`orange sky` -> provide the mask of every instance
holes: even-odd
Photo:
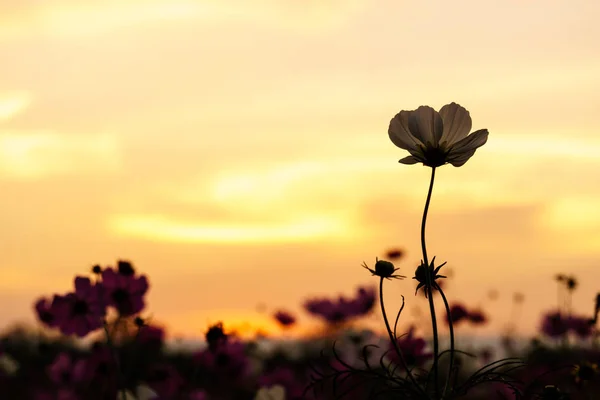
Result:
[[[386,137],[389,121],[399,110],[457,102],[471,111],[474,129],[488,128],[490,139],[463,168],[446,166],[438,171],[428,228],[429,253],[447,261],[456,274],[448,296],[476,305],[492,287],[500,291],[500,301],[488,306],[498,315],[491,328],[499,328],[507,318],[511,293],[525,291],[527,299],[520,330],[534,331],[540,310],[555,306],[555,272],[573,273],[582,281],[574,303],[580,311],[590,311],[600,275],[600,118],[600,26],[596,22],[600,9],[598,1],[506,1],[260,0],[86,0],[0,2],[0,227],[0,327],[17,320],[32,320],[31,303],[37,296],[69,289],[74,273],[85,273],[93,263],[110,264],[118,258],[129,259],[152,279],[148,310],[176,333],[194,334],[218,319],[265,321],[257,306],[266,303],[268,312],[280,307],[297,311],[305,296],[354,292],[355,285],[377,283],[360,267],[396,244],[408,251],[400,266],[409,275],[420,258],[419,224],[429,173],[427,168],[397,164],[405,154]],[[395,298],[402,292],[413,306],[413,281],[390,283],[388,293]]]

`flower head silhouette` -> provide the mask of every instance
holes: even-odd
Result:
[[[449,163],[456,167],[462,166],[474,154],[476,149],[486,143],[488,136],[487,128],[469,134],[472,123],[468,110],[455,103],[451,103],[442,107],[439,112],[428,106],[421,106],[417,109],[412,111],[401,111],[391,120],[388,131],[389,137],[396,146],[409,151],[411,155],[399,160],[404,164],[411,164],[422,163],[426,166],[437,167]]]

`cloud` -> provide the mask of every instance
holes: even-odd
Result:
[[[238,224],[225,222],[211,225],[200,222],[178,221],[163,215],[116,215],[109,218],[108,227],[111,234],[119,237],[143,239],[147,240],[186,243],[258,243],[265,242],[272,243],[299,242],[327,239],[352,238],[351,231],[344,220],[330,215],[310,215],[300,218],[292,218],[288,220],[274,223]]]
[[[32,96],[29,92],[21,91],[16,92],[0,93],[0,122],[4,120],[8,120],[10,119],[24,110],[30,105],[32,100]]]
[[[36,179],[58,175],[97,174],[113,173],[118,170],[121,163],[121,158],[119,144],[116,136],[112,134],[100,134],[75,136],[42,131],[34,132],[13,132],[0,130],[0,177],[7,179]]]
[[[361,0],[306,1],[299,4],[292,1],[257,0],[252,2],[237,0],[206,0],[202,1],[182,0],[128,0],[122,1],[106,0],[100,1],[79,2],[69,1],[42,4],[34,3],[16,8],[9,9],[4,20],[0,18],[4,25],[0,30],[0,36],[20,36],[30,34],[40,34],[62,36],[80,36],[99,35],[121,29],[130,29],[138,25],[171,21],[189,20],[213,25],[221,23],[245,21],[269,25],[281,29],[299,29],[303,31],[338,26],[356,13],[366,3]]]

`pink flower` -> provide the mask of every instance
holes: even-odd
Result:
[[[592,334],[593,326],[589,318],[577,316],[572,316],[567,319],[566,323],[568,326],[570,331],[577,335],[581,339],[587,338]]]
[[[56,313],[57,303],[61,302],[63,298],[62,296],[54,295],[52,301],[46,298],[41,298],[37,300],[34,306],[38,318],[42,323],[48,327],[53,328],[57,327],[58,323]]]
[[[451,319],[454,326],[455,326],[462,321],[468,318],[470,314],[464,306],[460,304],[453,304],[450,308],[450,319]]]
[[[553,338],[560,337],[564,335],[568,332],[569,328],[567,320],[558,310],[554,312],[550,312],[545,315],[542,322],[541,331],[546,335]]]
[[[481,310],[476,310],[469,312],[469,313],[467,317],[469,321],[473,324],[477,325],[484,324],[488,321],[485,315]]]
[[[81,382],[84,374],[85,363],[82,359],[74,363],[68,353],[63,352],[58,354],[53,363],[48,367],[47,372],[51,380],[57,385],[69,387],[77,383]]]
[[[140,343],[154,346],[161,347],[164,341],[165,333],[163,329],[157,326],[149,325],[145,325],[140,327],[137,336],[137,341]]]
[[[104,288],[106,303],[116,308],[120,315],[125,316],[130,316],[142,311],[145,305],[144,301],[144,297],[149,287],[147,279],[145,276],[136,277],[131,274],[126,275],[116,272],[111,268],[106,268],[102,273],[102,281]]]
[[[215,374],[217,378],[221,378],[230,380],[243,377],[248,370],[249,362],[245,351],[245,347],[242,342],[234,341],[223,341],[212,349],[209,348],[197,353],[193,356],[194,360],[207,371]]]
[[[75,292],[66,295],[62,297],[55,296],[51,306],[56,322],[62,333],[66,335],[75,334],[80,337],[86,336],[89,333],[103,326],[105,312],[105,308],[101,294],[101,285],[92,285],[90,279],[85,277],[75,277]]]
[[[432,353],[426,352],[426,343],[424,339],[414,337],[414,327],[410,327],[408,334],[405,335],[397,339],[397,343],[408,366],[421,366],[433,356]],[[393,345],[390,342],[390,352],[387,354],[391,361],[399,365],[402,365],[402,361],[397,354]]]
[[[289,327],[295,324],[296,320],[296,319],[291,313],[281,310],[274,314],[274,317],[281,326],[285,327]]]

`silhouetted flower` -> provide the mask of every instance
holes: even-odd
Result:
[[[223,379],[232,380],[245,376],[248,370],[249,361],[245,351],[245,347],[243,343],[238,341],[228,341],[221,342],[213,349],[208,349],[195,353],[193,357],[196,363],[200,366],[204,367],[206,371],[215,374],[215,378],[219,378]]]
[[[145,325],[140,327],[137,335],[137,341],[142,344],[150,346],[156,348],[160,348],[164,341],[165,333],[164,329],[157,326],[149,325]]]
[[[101,343],[96,343],[92,348],[92,352],[84,361],[78,371],[78,376],[81,376],[81,380],[102,389],[102,393],[106,394],[106,398],[111,397],[116,399],[117,381],[116,366],[114,356],[110,348]]]
[[[466,308],[466,307],[461,304],[454,304],[449,308],[450,312],[450,316],[449,316],[452,321],[454,326],[455,326],[462,321],[467,319],[470,315]],[[448,315],[447,317],[447,323],[448,321]]]
[[[569,330],[569,326],[566,318],[559,312],[555,311],[556,312],[550,312],[545,315],[542,322],[541,331],[546,335],[553,338],[560,337],[566,334]]]
[[[125,316],[131,316],[143,310],[145,306],[144,297],[149,287],[147,279],[144,275],[137,277],[130,275],[125,275],[116,272],[111,268],[107,268],[102,273],[102,282],[104,289],[107,304],[116,308],[120,315]]]
[[[374,288],[359,287],[357,291],[357,295],[351,302],[351,316],[360,316],[365,315],[371,311],[375,304],[376,298],[376,292]]]
[[[592,329],[593,327],[590,323],[589,318],[577,316],[571,316],[567,319],[566,323],[570,331],[577,335],[580,339],[584,339],[589,337],[592,333]]]
[[[213,325],[211,325],[205,334],[205,339],[208,344],[210,349],[213,350],[217,348],[221,344],[228,340],[228,335],[224,333],[223,324],[220,322]]]
[[[575,290],[577,286],[577,281],[575,277],[571,276],[569,277],[568,277],[565,283],[568,290],[569,289],[571,291]]]
[[[410,155],[400,160],[401,163],[408,164],[422,163],[427,166],[436,167],[449,163],[456,167],[462,166],[475,152],[478,148],[487,142],[488,132],[485,128],[469,134],[472,122],[468,111],[456,103],[451,103],[442,107],[439,112],[428,106],[421,106],[417,109],[412,111],[401,111],[391,120],[388,131],[390,139],[396,146],[409,151]]]
[[[420,288],[424,288],[426,294],[427,293],[428,279],[432,290],[437,290],[437,284],[436,280],[440,278],[446,278],[446,276],[438,275],[438,273],[442,267],[447,263],[445,262],[443,263],[436,268],[434,265],[435,261],[435,257],[434,256],[428,268],[422,260],[421,263],[416,269],[414,279],[418,281],[417,287],[415,291],[415,296]]]
[[[414,326],[411,326],[408,333],[397,339],[397,344],[401,351],[405,361],[409,367],[421,367],[426,362],[433,357],[432,353],[426,351],[426,342],[423,338],[414,337]],[[397,354],[392,343],[389,344],[389,351],[386,356],[393,362],[399,365],[402,364],[401,360]]]
[[[393,274],[400,269],[395,267],[390,261],[380,260],[376,258],[375,269],[369,268],[366,263],[363,262],[362,266],[369,271],[375,276],[378,276],[382,278],[391,279],[402,279],[406,276],[398,275]]]
[[[80,360],[74,363],[69,353],[62,353],[58,354],[53,363],[48,367],[47,372],[49,377],[56,385],[69,387],[76,383],[81,382],[84,374],[84,361]]]
[[[467,317],[470,322],[477,325],[483,324],[487,322],[487,319],[484,313],[480,310],[475,310],[470,312],[469,311],[468,317]]]
[[[95,274],[99,274],[97,275],[101,274],[102,270],[101,266],[99,265],[94,265],[92,268],[92,273]]]
[[[54,295],[52,301],[51,301],[46,298],[41,298],[36,302],[34,307],[39,320],[45,325],[51,328],[57,327],[58,325],[57,314],[56,316],[57,309],[60,310],[60,302],[64,301],[63,296]]]
[[[105,311],[105,305],[102,298],[102,285],[98,284],[92,285],[90,279],[85,277],[75,277],[75,292],[69,293],[58,300],[52,305],[57,324],[62,333],[66,335],[75,334],[80,337],[86,336],[89,333],[103,326]]]
[[[134,276],[135,274],[135,270],[132,265],[131,262],[122,260],[118,260],[117,263],[117,270],[120,275],[127,276]]]
[[[285,327],[289,327],[295,324],[296,320],[296,319],[291,313],[281,310],[274,314],[274,317],[281,326]]]
[[[386,257],[387,258],[391,260],[396,260],[400,258],[404,255],[404,251],[400,249],[396,248],[387,250]]]

